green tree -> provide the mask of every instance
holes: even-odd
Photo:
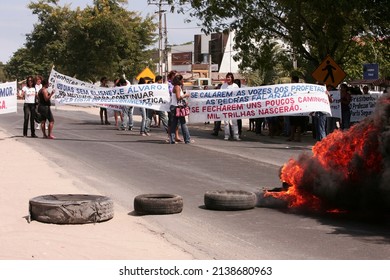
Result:
[[[149,62],[150,52],[146,49],[155,41],[155,36],[154,31],[156,26],[150,17],[145,20],[143,20],[133,12],[129,12],[119,6],[116,1],[96,0],[94,7],[88,7],[80,13],[80,19],[71,24],[67,44],[67,72],[76,74],[79,78],[84,79],[88,78],[94,80],[98,80],[103,74],[109,77],[117,77],[124,73],[131,77],[137,75]]]
[[[0,63],[0,82],[6,82],[5,70],[4,69],[5,65],[1,62]]]
[[[4,69],[6,76],[9,80],[24,80],[27,76],[32,75],[36,73],[44,73],[40,63],[34,59],[29,50],[25,48],[19,48],[13,55],[9,62],[5,65]]]
[[[131,77],[137,74],[150,63],[150,52],[147,48],[155,42],[155,32],[157,25],[153,23],[153,17],[141,18],[137,13],[129,11],[123,8],[123,4],[127,4],[127,0],[94,0],[92,6],[88,6],[84,9],[71,10],[69,5],[59,6],[59,0],[40,0],[29,4],[32,13],[38,15],[38,23],[34,25],[34,29],[26,38],[25,48],[18,50],[6,68],[7,73],[18,78],[24,77],[25,73],[21,70],[33,65],[28,74],[41,73],[48,73],[53,65],[59,71],[71,76],[75,76],[83,80],[98,81],[102,75],[113,79],[123,74]]]
[[[340,66],[349,65],[356,54],[356,49],[351,51],[354,46],[354,38],[369,34],[377,39],[381,38],[384,45],[388,45],[389,35],[389,8],[388,1],[380,0],[358,0],[354,1],[346,0],[313,0],[309,1],[299,0],[223,0],[217,1],[213,0],[207,1],[194,0],[190,1],[180,0],[170,0],[173,9],[184,12],[186,7],[191,6],[190,15],[202,21],[204,33],[218,32],[222,30],[229,29],[236,31],[236,38],[235,47],[240,51],[238,57],[244,60],[252,52],[256,52],[258,42],[273,40],[279,40],[289,45],[298,59],[306,61],[307,72],[311,73],[328,54],[333,57]],[[241,68],[254,66],[250,63],[242,63]],[[261,60],[261,56],[251,56],[255,59]]]

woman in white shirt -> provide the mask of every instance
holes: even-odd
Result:
[[[230,136],[230,126],[232,127],[233,135],[233,139],[238,141],[242,140],[239,137],[238,127],[237,120],[225,120],[224,123],[224,131],[225,137],[224,135],[224,140],[229,140]],[[221,89],[232,89],[239,88],[239,86],[233,82],[234,78],[233,74],[229,72],[226,75],[225,83],[221,86]]]
[[[26,85],[22,89],[22,96],[25,100],[23,109],[24,113],[24,117],[23,134],[24,137],[27,137],[28,125],[30,121],[31,137],[36,138],[34,122],[36,109],[35,100],[37,94],[36,92],[34,79],[32,76],[28,76],[26,81]]]

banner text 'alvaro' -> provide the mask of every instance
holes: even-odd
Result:
[[[153,84],[131,85],[120,87],[114,87],[110,88],[104,87],[100,87],[87,83],[81,83],[77,80],[72,78],[61,79],[55,78],[60,76],[57,71],[56,75],[51,76],[50,81],[54,84],[55,100],[57,105],[68,104],[86,104],[99,105],[103,104],[112,105],[131,106],[163,111],[169,111],[169,106],[170,98],[167,84]]]

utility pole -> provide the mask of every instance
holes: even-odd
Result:
[[[163,54],[163,39],[162,20],[162,14],[166,12],[165,10],[162,10],[162,6],[168,4],[168,2],[167,1],[159,0],[148,0],[148,4],[150,5],[151,4],[158,5],[158,11],[159,19],[158,27],[159,29],[158,35],[159,41],[158,43],[159,47],[159,60],[158,71],[159,75],[163,76],[164,71],[163,68],[163,59],[164,61]],[[167,36],[166,31],[165,32],[165,36]],[[165,30],[166,28],[166,22],[165,24]],[[166,59],[164,63],[167,63]],[[166,44],[165,47],[166,49]],[[165,68],[167,67],[166,65]]]
[[[159,4],[159,8],[158,12],[159,16],[159,69],[158,71],[161,76],[163,72],[162,69],[163,68],[162,63],[163,58],[162,55],[162,47],[163,43],[162,36],[162,4],[160,0]]]
[[[209,62],[208,77],[211,81],[212,79],[212,56],[210,52],[209,57]]]
[[[164,80],[167,81],[167,77],[169,69],[168,68],[168,43],[167,26],[166,17],[166,13],[164,13],[164,34],[165,40],[164,57],[165,67]]]

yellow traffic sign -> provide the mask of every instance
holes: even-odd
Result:
[[[136,79],[139,80],[141,77],[146,79],[147,80],[152,80],[154,83],[155,79],[155,74],[151,71],[149,67],[147,67],[137,75]]]
[[[319,66],[312,74],[312,77],[318,81],[327,85],[331,85],[334,87],[336,87],[343,81],[346,76],[346,74],[328,54],[326,57]]]

